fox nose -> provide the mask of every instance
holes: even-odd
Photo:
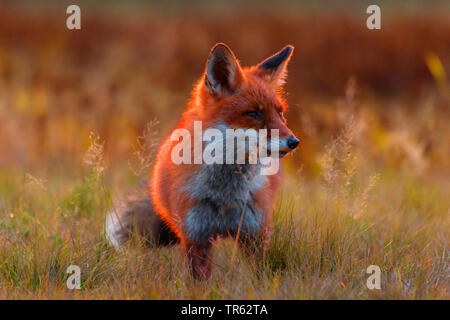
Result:
[[[288,147],[292,150],[296,148],[299,144],[300,141],[295,136],[291,136],[291,138],[290,136],[287,142]]]

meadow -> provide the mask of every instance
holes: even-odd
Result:
[[[447,78],[450,70],[450,12],[448,7],[431,7],[423,13],[394,10],[383,20],[382,31],[366,30],[364,12],[305,12],[280,5],[277,10],[210,7],[135,6],[113,10],[83,9],[82,31],[70,31],[65,28],[65,7],[40,8],[11,4],[0,4],[0,299],[450,299],[450,89]],[[290,106],[287,123],[301,140],[299,150],[283,161],[284,185],[276,206],[274,230],[265,259],[251,259],[235,249],[232,239],[216,243],[212,279],[199,283],[191,279],[179,246],[148,249],[137,235],[121,252],[108,245],[103,232],[104,218],[114,199],[148,177],[158,144],[177,122],[195,81],[200,77],[210,46],[219,41],[229,44],[244,65],[253,65],[289,43],[297,47],[290,65],[285,95]],[[72,264],[81,267],[81,290],[68,290],[66,268]],[[381,290],[369,290],[366,285],[368,266],[377,264],[381,269]]]

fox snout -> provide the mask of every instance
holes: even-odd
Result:
[[[298,138],[297,138],[293,135],[288,136],[290,137],[284,138],[280,138],[276,140],[272,140],[268,142],[268,154],[272,157],[278,158],[282,158],[292,151],[298,146],[300,142]]]
[[[300,142],[298,138],[297,138],[293,135],[292,135],[287,138],[282,138],[280,139],[279,152],[280,158],[284,157],[286,155],[290,152],[294,150],[298,146]]]
[[[292,151],[293,150],[298,146],[300,141],[299,140],[299,139],[294,136],[290,136],[287,140],[287,144],[288,148]]]

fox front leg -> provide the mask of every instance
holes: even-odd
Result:
[[[192,242],[188,240],[184,244],[184,248],[185,252],[188,262],[189,269],[191,274],[195,280],[206,280],[210,278],[211,272],[211,245],[210,241],[205,244],[197,244]]]

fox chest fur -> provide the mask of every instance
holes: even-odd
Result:
[[[253,200],[253,195],[266,184],[267,177],[260,174],[260,166],[251,164],[204,164],[191,178],[187,184],[185,190],[191,198],[196,200],[197,204],[187,212],[184,223],[184,232],[187,237],[197,243],[205,243],[219,236],[234,236],[239,231],[241,235],[254,236],[259,232],[264,219],[262,211],[258,209]]]

